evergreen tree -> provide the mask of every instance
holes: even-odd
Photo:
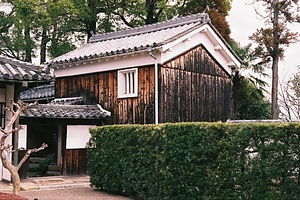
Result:
[[[291,32],[287,25],[289,23],[300,22],[300,16],[297,12],[299,6],[297,5],[298,1],[294,0],[254,0],[254,2],[261,2],[265,9],[265,14],[264,16],[265,20],[266,28],[259,29],[252,35],[251,39],[256,42],[258,46],[256,50],[261,59],[264,64],[271,64],[272,72],[272,90],[271,94],[272,106],[272,118],[277,119],[279,114],[278,101],[278,70],[279,60],[284,57],[284,47],[296,41],[298,34]]]
[[[233,82],[233,103],[234,111],[233,113],[234,119],[266,119],[271,118],[270,111],[270,103],[266,99],[267,90],[264,88],[269,85],[263,78],[269,76],[265,71],[265,67],[260,61],[259,56],[256,51],[252,49],[251,43],[244,47],[242,47],[234,41],[230,43],[232,48],[243,62],[240,68],[236,70],[232,80]],[[243,73],[247,73],[247,76],[242,75]]]

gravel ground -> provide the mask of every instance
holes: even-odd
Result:
[[[101,192],[90,187],[69,187],[71,188],[66,188],[51,190],[21,191],[18,195],[22,197],[28,198],[28,200],[130,200],[130,198],[108,194],[103,192]]]

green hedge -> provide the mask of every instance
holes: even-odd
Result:
[[[91,136],[88,152],[88,171],[92,185],[102,190],[125,195],[141,199],[174,199],[178,200],[209,199],[300,199],[299,153],[300,149],[300,126],[296,123],[269,123],[241,124],[219,123],[176,123],[174,124],[148,125],[118,125],[98,127],[91,130]]]

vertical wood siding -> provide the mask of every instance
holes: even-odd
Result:
[[[64,175],[81,175],[86,174],[87,170],[87,149],[73,149],[69,150],[69,149],[65,151],[65,156],[63,166],[64,171],[63,172]]]
[[[160,67],[159,74],[159,122],[205,121],[224,121],[231,117],[231,82],[230,75],[226,73],[209,54],[204,47],[199,46],[172,60]],[[112,115],[110,123],[115,124],[125,124],[129,123],[136,124],[149,124],[154,123],[154,66],[139,67],[138,78],[139,83],[138,90],[138,97],[132,98],[117,98],[117,71],[111,71],[70,77],[56,78],[56,97],[66,97],[83,96],[86,104],[94,104],[99,103],[106,109],[110,111]]]
[[[99,103],[102,107],[111,112],[111,119],[110,123],[115,124],[125,124],[129,123],[136,124],[149,124],[154,122],[154,72],[154,67],[140,67],[138,71],[138,79],[139,84],[138,89],[138,97],[130,98],[117,98],[117,71],[112,71],[78,76],[58,78],[56,80],[56,97],[66,97],[83,96],[86,104],[94,104]]]
[[[231,117],[231,82],[230,75],[225,72],[211,57],[203,47],[200,46],[169,62],[162,66],[160,72],[160,103],[159,114],[160,122],[172,122],[195,121],[224,121]]]

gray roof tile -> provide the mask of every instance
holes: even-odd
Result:
[[[210,22],[210,20],[208,14],[204,13],[199,13],[197,14],[191,15],[179,18],[177,18],[167,21],[149,25],[134,28],[126,30],[118,31],[110,33],[95,35],[90,39],[90,42],[97,42],[105,40],[113,39],[132,36],[137,35],[164,30],[182,26],[187,24],[198,23],[205,23]]]
[[[89,42],[81,47],[63,55],[53,59],[50,61],[49,65],[64,64],[64,63],[73,62],[95,58],[97,58],[132,52],[138,52],[136,51],[146,50],[148,46],[157,47],[172,41],[184,34],[190,31],[195,30],[193,29],[211,21],[206,13],[202,13],[200,14],[191,15],[187,17],[179,18],[159,23],[135,28],[127,30],[110,33],[105,34],[95,35],[91,38]]]
[[[21,115],[22,118],[46,118],[67,119],[103,119],[108,117],[112,114],[109,111],[105,110],[99,105],[58,105],[44,104],[40,104],[38,105],[32,106],[23,111]]]
[[[31,88],[28,89],[21,92],[20,95],[20,99],[23,101],[27,101],[44,100],[51,100],[55,98],[55,93],[54,82],[53,82],[49,85],[43,85]]]
[[[80,105],[84,104],[84,100],[83,97],[70,97],[66,98],[58,98],[53,100],[49,103],[47,104],[54,105]]]
[[[3,82],[20,82],[24,81],[33,82],[49,82],[54,80],[54,75],[52,71],[44,65],[36,65],[29,63],[24,62],[14,59],[9,58],[4,56],[0,56],[0,81]]]

